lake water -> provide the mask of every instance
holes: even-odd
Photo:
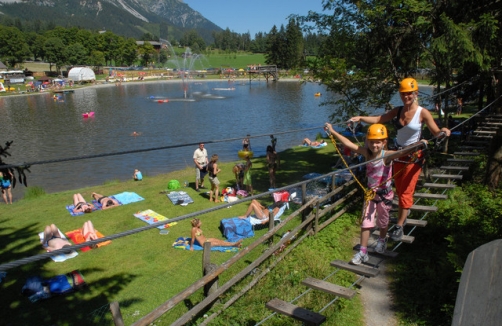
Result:
[[[168,146],[233,138],[243,138],[246,134],[263,135],[322,126],[332,112],[332,106],[318,106],[323,101],[331,99],[324,87],[316,84],[302,84],[297,81],[266,82],[262,81],[243,81],[232,83],[217,81],[191,83],[189,89],[190,101],[183,101],[183,83],[166,81],[155,83],[124,83],[120,86],[91,87],[76,90],[72,93],[62,95],[62,101],[54,101],[51,93],[33,96],[4,97],[0,99],[0,144],[13,140],[11,156],[3,160],[10,164],[15,164]],[[102,184],[107,180],[129,180],[136,167],[149,176],[193,166],[192,155],[197,145],[176,148],[123,155],[38,165],[33,165],[28,176],[28,185],[41,187],[48,193]],[[209,155],[217,153],[222,161],[238,160],[237,152],[241,147],[241,139],[232,142],[205,144]],[[300,144],[304,137],[315,138],[320,129],[278,135],[277,151]],[[251,144],[256,156],[264,155],[270,137],[251,138]],[[25,187],[18,184],[14,192],[15,199],[21,197]],[[83,118],[82,114],[92,110],[96,114],[91,118]],[[170,98],[168,103],[158,103],[158,99]],[[142,134],[136,137],[130,135],[135,131]],[[321,92],[323,97],[314,97],[316,92]]]

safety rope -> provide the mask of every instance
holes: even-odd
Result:
[[[14,164],[2,165],[2,168],[28,168],[33,165],[38,165],[82,160],[96,158],[114,156],[137,153],[170,149],[185,147],[190,146],[196,146],[200,143],[210,144],[221,143],[229,142],[242,139],[242,137],[238,137],[234,138],[231,138],[215,140],[203,141],[173,145],[163,146],[157,147],[123,151],[97,154],[80,156],[66,158],[29,162]],[[309,128],[299,129],[280,132],[274,132],[273,135],[279,135],[299,132],[313,130],[317,130],[321,127],[313,127]],[[251,138],[258,138],[268,136],[271,134],[269,133],[265,134],[262,134],[248,137]]]

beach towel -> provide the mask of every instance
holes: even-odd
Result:
[[[124,192],[114,195],[113,194],[113,198],[117,200],[123,205],[140,201],[144,200],[144,198],[133,192]]]
[[[241,219],[237,217],[231,218],[221,220],[220,225],[220,229],[227,240],[231,242],[235,242],[241,239],[252,237],[254,236],[254,231],[249,219]]]
[[[138,218],[151,225],[160,221],[166,221],[170,220],[166,217],[157,213],[152,210],[148,209],[148,210],[137,212],[137,213],[133,215]],[[171,222],[173,223],[169,223],[161,225],[156,228],[161,229],[162,229],[171,227],[177,224],[177,222]]]
[[[52,260],[56,262],[62,262],[68,259],[73,258],[79,254],[74,250],[67,254],[60,254],[52,256],[51,257]],[[39,235],[40,241],[42,243],[44,236],[44,232],[41,232],[37,235]],[[58,229],[59,233],[61,238],[66,239],[67,239],[65,235]],[[43,248],[47,248],[47,246],[43,244]]]
[[[186,250],[190,250],[190,246],[191,238],[187,237],[180,237],[172,244],[173,248],[177,249]],[[228,252],[238,252],[238,248],[236,247],[230,247],[214,246],[216,247],[211,247],[211,251]],[[204,249],[200,246],[196,244],[194,244],[192,249],[199,251]]]
[[[177,191],[173,191],[166,195],[171,201],[174,205],[178,205],[185,206],[189,204],[194,202],[192,198],[185,192],[184,191],[180,191],[176,192]]]
[[[76,244],[80,244],[85,242],[85,239],[81,229],[77,229],[72,231],[66,232],[66,236],[71,239],[72,242]],[[110,244],[111,240],[103,242],[97,244],[97,247],[99,247]],[[102,235],[98,230],[95,230],[95,232],[99,239],[104,237],[103,233]],[[80,248],[80,250],[84,252],[89,250],[92,249],[88,246]]]
[[[325,143],[322,143],[316,146],[309,146],[308,144],[304,144],[305,147],[310,147],[316,149],[317,149],[327,146],[327,142],[323,142]]]
[[[66,206],[66,208],[72,216],[78,216],[83,215],[86,213],[84,212],[76,212],[78,213],[73,212],[73,210],[75,206],[73,204],[71,205]],[[94,206],[92,209],[92,211],[95,211],[100,209],[102,208],[95,205]]]

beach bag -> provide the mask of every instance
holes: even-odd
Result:
[[[285,202],[289,201],[289,192],[285,190],[283,191],[281,191],[273,193],[274,201],[277,202]]]
[[[181,187],[179,181],[177,180],[170,180],[168,184],[168,189],[171,190],[175,190],[180,188]]]

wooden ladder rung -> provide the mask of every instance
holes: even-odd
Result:
[[[411,219],[407,219],[406,221],[406,225],[410,226],[425,227],[427,225],[427,221],[425,220]]]
[[[422,186],[422,187],[427,188],[445,189],[453,189],[457,186],[453,184],[449,184],[431,183],[424,183]]]
[[[372,254],[384,256],[389,258],[393,258],[397,257],[399,253],[394,251],[385,250],[384,253],[380,253],[376,252],[374,247],[367,247],[367,252]],[[358,251],[360,251],[360,244],[358,244],[353,247],[353,250]]]
[[[440,169],[445,170],[463,171],[468,171],[469,169],[469,167],[459,166],[441,166]]]
[[[306,323],[310,325],[320,325],[326,321],[326,317],[322,315],[284,301],[277,298],[275,298],[266,303],[267,308],[276,312],[296,319]]]
[[[486,148],[487,147],[477,146],[458,146],[458,149],[465,150],[485,150]]]
[[[464,144],[469,145],[483,145],[483,148],[486,147],[487,143],[486,141],[481,141],[469,140],[464,143]]]
[[[468,159],[447,159],[446,161],[449,163],[472,163],[476,161],[469,159]]]
[[[448,197],[447,195],[443,194],[422,193],[414,193],[414,198],[431,199],[447,199]]]
[[[331,266],[353,272],[359,275],[362,275],[368,277],[374,277],[378,275],[380,270],[363,266],[353,265],[347,262],[339,260],[335,260],[330,263]]]
[[[479,153],[473,152],[454,152],[453,155],[462,156],[475,156],[479,155]]]
[[[314,278],[309,277],[302,281],[302,284],[308,287],[322,291],[326,293],[348,299],[352,299],[356,293],[356,291],[338,285]]]
[[[413,211],[430,212],[435,212],[439,209],[435,206],[416,205],[413,205],[409,208]],[[398,200],[395,200],[394,198],[393,203],[394,205],[398,205]]]
[[[479,130],[474,130],[475,135],[476,134],[478,133],[484,135],[482,134],[489,135],[493,135],[497,133],[497,131],[480,130]]]
[[[460,180],[464,177],[462,175],[458,175],[444,174],[432,174],[431,176],[432,178],[445,179],[451,179]]]
[[[409,244],[413,243],[414,239],[414,237],[413,236],[403,235],[400,241],[404,243],[409,243]],[[379,236],[379,231],[375,231],[374,230],[373,235],[378,236]]]

